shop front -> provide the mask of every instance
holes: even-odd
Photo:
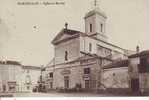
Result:
[[[17,85],[15,81],[9,81],[8,84],[8,92],[16,92],[16,87]]]

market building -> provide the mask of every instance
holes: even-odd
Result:
[[[33,88],[36,86],[39,79],[40,74],[41,70],[41,68],[40,67],[32,66],[25,66],[20,63],[21,62],[6,60],[8,61],[0,61],[0,92],[32,92]]]

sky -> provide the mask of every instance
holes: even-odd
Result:
[[[20,62],[25,65],[32,65],[37,66],[46,65],[53,58],[54,54],[54,48],[51,42],[54,37],[59,33],[64,26],[65,22],[69,23],[68,24],[68,28],[84,32],[85,28],[84,27],[84,15],[93,8],[93,0],[0,0],[0,60],[15,60]],[[135,50],[136,46],[139,45],[141,50],[149,49],[149,34],[149,0],[98,0],[98,3],[101,10],[105,12],[108,18],[106,22],[106,33],[109,38],[109,42],[117,45],[121,47],[126,49]],[[28,1],[32,2],[37,1],[52,2],[56,1],[65,2],[65,4],[63,5],[19,5],[16,3],[21,1]]]

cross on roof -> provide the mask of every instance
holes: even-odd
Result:
[[[97,7],[98,5],[98,0],[94,0],[94,6]]]
[[[94,0],[94,5],[96,8],[97,4],[97,0]]]

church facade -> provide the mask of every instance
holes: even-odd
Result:
[[[110,70],[114,70],[111,68],[104,68],[104,66],[113,62],[114,61],[120,61],[126,59],[127,59],[129,54],[127,50],[108,42],[108,34],[106,34],[106,22],[107,18],[106,14],[97,7],[96,8],[90,11],[86,14],[84,18],[85,22],[85,32],[81,32],[76,30],[72,30],[67,27],[68,24],[66,22],[65,28],[61,30],[53,40],[52,43],[54,45],[54,49],[55,51],[53,60],[46,66],[45,75],[44,80],[45,78],[45,84],[47,89],[72,89],[78,87],[83,88],[81,89],[92,90],[97,89],[105,86],[106,82],[107,81],[103,81],[103,75],[105,76],[108,74],[104,75],[104,72],[110,73],[109,69]],[[128,73],[124,73],[128,70],[128,67],[124,68],[120,66],[119,69],[115,70],[116,72],[123,73],[126,78]],[[125,83],[127,84],[120,84],[119,87],[128,87],[128,82]]]

